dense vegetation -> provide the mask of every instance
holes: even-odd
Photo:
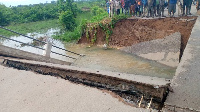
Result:
[[[105,9],[105,1],[103,0],[98,0],[82,1],[80,0],[75,2],[72,0],[57,0],[57,2],[48,3],[42,4],[30,5],[18,6],[6,7],[5,5],[1,4],[0,5],[0,26],[6,26],[6,27],[19,32],[25,34],[29,32],[36,32],[53,27],[54,28],[58,27],[62,30],[61,34],[55,36],[55,38],[65,41],[69,41],[76,40],[84,33],[88,32],[91,26],[88,27],[88,24],[93,24],[92,27],[97,25],[97,24],[101,27],[105,29],[104,25],[99,22],[106,18],[108,18],[108,14]],[[3,33],[4,35],[9,36],[13,35],[14,34],[6,33],[0,29],[0,33],[4,32]],[[107,26],[105,32],[107,32],[110,36],[110,30],[108,30]],[[109,22],[112,22],[118,19],[116,19],[114,19]]]
[[[17,6],[7,7],[6,6],[1,4],[0,7],[0,12],[1,18],[0,25],[8,25],[14,23],[26,23],[39,21],[53,19],[58,19],[60,13],[71,10],[75,15],[78,12],[77,7],[74,5],[72,0],[58,0],[57,3],[49,3],[43,4],[27,5],[22,6],[22,5]]]

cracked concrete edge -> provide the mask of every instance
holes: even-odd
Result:
[[[75,112],[86,112],[90,111],[107,112],[117,112],[115,111],[124,112],[158,112],[158,110],[134,107],[123,103],[122,101],[115,97],[111,93],[104,91],[98,89],[75,84],[55,77],[38,75],[29,71],[19,71],[15,69],[6,67],[0,65],[0,70],[4,74],[1,74],[0,81],[2,80],[4,81],[1,85],[2,94],[0,94],[1,98],[0,112],[33,112],[38,111],[47,112],[51,111],[58,112],[68,112],[66,111]],[[77,102],[79,102],[78,104],[77,106]]]
[[[64,69],[68,69],[80,71],[88,72],[96,74],[100,74],[102,75],[114,77],[127,80],[138,82],[140,83],[152,85],[156,87],[162,87],[167,86],[169,85],[171,80],[169,79],[154,77],[138,75],[130,74],[115,72],[104,71],[88,69],[89,68],[82,68],[73,66],[65,65],[55,64],[43,62],[33,61],[21,59],[10,58],[4,57],[0,57],[0,63],[3,63],[4,60],[7,59],[15,61],[17,61],[25,63],[37,64],[46,66],[59,68]]]

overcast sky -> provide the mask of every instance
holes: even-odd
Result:
[[[48,2],[49,3],[52,1],[58,1],[56,0],[0,0],[0,3],[6,5],[8,8],[11,4],[11,6],[24,5],[35,4],[44,3]]]

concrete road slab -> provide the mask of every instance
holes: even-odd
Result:
[[[117,98],[114,97],[110,94],[106,92],[97,89],[71,83],[71,82],[58,78],[50,76],[46,76],[33,73],[33,72],[18,70],[6,67],[0,65],[0,100],[1,98],[0,105],[0,112],[147,112],[151,111],[146,109],[140,108],[136,108],[125,104]]]
[[[200,17],[198,17],[193,29],[187,45],[183,55],[180,63],[176,71],[175,77],[173,79],[171,85],[173,92],[170,92],[169,96],[168,96],[166,101],[165,104],[167,108],[168,109],[172,108],[176,110],[177,109],[181,109],[189,111],[200,111],[200,68],[200,32]]]

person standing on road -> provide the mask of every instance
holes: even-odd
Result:
[[[131,0],[125,0],[125,14],[129,14],[129,9],[130,5],[129,7],[130,1]]]
[[[117,15],[121,14],[120,13],[120,7],[121,9],[120,5],[120,1],[116,0],[115,3],[115,10]]]
[[[188,15],[192,15],[191,12],[192,1],[193,2],[192,0],[188,0],[189,2],[189,6],[187,7],[189,7],[188,11]]]
[[[200,0],[197,0],[196,7],[197,11],[200,10]]]
[[[159,16],[162,17],[160,16],[165,17],[164,14],[164,10],[165,0],[159,0]]]
[[[140,2],[138,5],[138,1],[140,0],[136,0],[135,5],[135,14],[137,17],[139,13],[139,9],[140,5],[139,6]]]
[[[137,10],[139,14],[139,18],[141,15],[141,7],[142,5],[141,0],[137,0],[137,6],[138,10]]]
[[[197,12],[199,9],[200,11],[200,0],[197,0],[196,5]]]
[[[178,10],[178,16],[182,16],[183,14],[183,0],[177,0]]]
[[[135,16],[135,8],[136,10],[135,6],[136,8],[135,4],[136,6],[135,2],[137,2],[135,0],[131,0],[130,3],[131,4],[130,9],[130,15]]]
[[[112,0],[110,0],[110,6],[109,17],[111,17],[112,18],[114,13],[113,8],[114,10],[114,1]]]
[[[189,10],[189,0],[183,0],[183,16],[186,15],[187,17]]]
[[[143,9],[142,14],[143,12],[142,16],[143,18],[146,14],[147,8],[148,7],[147,4],[147,0],[142,0],[143,7],[142,5]]]
[[[174,14],[176,11],[176,6],[177,0],[170,0],[169,3],[168,14],[169,12],[170,17],[173,16],[174,18]],[[172,14],[172,15],[171,16],[171,14]]]
[[[159,10],[160,6],[159,8],[160,5],[159,0],[155,0],[155,10],[154,8],[155,12],[155,16],[159,16],[159,12],[160,8]]]
[[[157,12],[156,4],[156,0],[153,0],[153,6],[154,16],[156,16],[156,10]]]
[[[110,10],[110,2],[108,0],[106,3],[106,6],[108,14],[109,14]]]
[[[148,12],[147,17],[149,17],[149,13],[153,18],[154,16],[153,4],[154,0],[148,0]]]
[[[143,5],[142,0],[138,0],[140,1],[140,12],[139,16],[142,17],[143,11]]]
[[[121,3],[122,13],[124,13],[124,8],[125,4],[124,0],[121,0]]]

